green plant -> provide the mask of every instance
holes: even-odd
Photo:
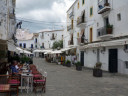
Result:
[[[108,24],[107,27],[108,28],[113,28],[113,25]]]
[[[55,41],[53,44],[52,49],[63,48],[63,40],[59,40],[61,41]]]
[[[24,56],[25,57],[21,57],[20,60],[22,64],[26,62],[29,63],[31,60],[31,58]]]
[[[77,66],[81,66],[81,62],[79,61],[74,64]]]
[[[102,63],[101,62],[97,62],[94,67],[94,68],[98,69],[101,69]]]
[[[68,60],[67,59],[66,64],[70,64],[71,62],[72,61]]]

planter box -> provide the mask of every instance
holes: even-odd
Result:
[[[96,77],[102,77],[102,70],[100,69],[93,69],[93,76]]]
[[[76,70],[78,71],[82,71],[82,66],[76,66]]]
[[[112,34],[113,29],[111,28],[107,28],[107,34]]]
[[[71,67],[71,63],[67,63],[66,65],[67,67]]]

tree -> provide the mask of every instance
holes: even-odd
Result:
[[[53,45],[52,49],[63,48],[63,40],[59,40],[61,41],[55,41],[53,44]]]

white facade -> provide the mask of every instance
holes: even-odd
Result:
[[[8,40],[12,39],[12,37],[15,31],[15,22],[16,24],[15,15],[15,6],[16,0],[0,0],[0,39],[4,40]]]
[[[79,54],[80,58],[79,58],[81,61],[81,51],[84,51],[84,66],[86,67],[93,68],[97,61],[102,63],[102,69],[108,71],[114,71],[109,69],[112,65],[110,63],[111,60],[110,55],[112,50],[110,49],[115,49],[117,50],[117,54],[115,54],[117,57],[117,72],[125,74],[128,74],[127,64],[126,63],[128,60],[128,53],[124,49],[124,45],[128,43],[127,37],[128,33],[127,29],[128,25],[128,19],[127,21],[128,15],[127,11],[128,5],[127,7],[128,1],[128,0],[76,0],[74,4],[71,6],[67,12],[67,27],[68,25],[67,29],[69,34],[73,34],[73,45],[79,45],[78,49],[80,49]],[[109,30],[109,33],[107,28],[110,28],[111,26],[112,31]],[[84,36],[84,41],[83,43],[81,37]],[[83,17],[85,19],[79,19]],[[118,41],[118,40],[122,40],[123,41]],[[73,28],[70,27],[74,26],[73,27]],[[69,41],[71,39],[70,37]],[[104,2],[107,1],[109,2]],[[73,11],[73,16],[72,14]],[[82,20],[81,22],[79,21]]]
[[[17,29],[16,37],[17,39],[17,45],[22,48],[24,48],[30,50],[34,48],[34,37],[33,33],[29,33],[29,30],[25,29]]]
[[[40,32],[38,38],[37,37],[38,41],[36,42],[39,42],[40,49],[44,48],[47,49],[52,49],[54,41],[55,42],[56,41],[63,40],[63,30],[53,30],[51,31],[46,31]]]

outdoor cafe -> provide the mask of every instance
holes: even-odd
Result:
[[[47,72],[41,70],[41,71],[38,70],[38,66],[37,66],[33,64],[29,64],[25,63],[21,65],[22,64],[20,64],[16,61],[12,61],[11,65],[10,65],[6,67],[7,73],[4,75],[0,75],[0,96],[5,96],[1,94],[5,94],[10,95],[15,92],[16,95],[17,93],[17,96],[18,96],[19,91],[20,92],[24,92],[28,93],[31,92],[35,92],[40,89],[45,93],[46,89],[46,82]]]

